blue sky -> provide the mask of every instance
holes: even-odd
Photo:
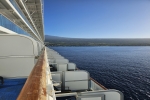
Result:
[[[44,20],[45,34],[49,35],[65,37],[82,38],[150,38],[150,0],[44,0]]]

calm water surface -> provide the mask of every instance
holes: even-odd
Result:
[[[60,54],[66,58],[71,62],[76,63],[77,67],[80,69],[86,70],[90,72],[90,76],[96,80],[107,88],[113,89],[117,89],[123,92],[125,97],[125,100],[150,100],[150,47],[146,46],[123,46],[119,47],[115,46],[103,46],[99,47],[49,47],[51,48],[60,53]]]

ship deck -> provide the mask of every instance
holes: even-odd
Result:
[[[22,78],[24,79],[4,79],[4,83],[2,85],[0,82],[0,100],[16,100],[24,84],[25,84],[26,78]]]

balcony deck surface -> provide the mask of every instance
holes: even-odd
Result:
[[[0,82],[0,100],[16,100],[22,88],[26,81],[26,78],[22,78],[24,79],[4,79],[4,83],[2,85]]]

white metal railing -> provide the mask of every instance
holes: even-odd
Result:
[[[31,23],[30,25],[29,23],[22,11],[20,9],[15,0],[6,0],[6,1],[18,15],[29,28],[33,33],[39,41],[43,43],[43,42],[34,30],[32,26],[31,27]]]

